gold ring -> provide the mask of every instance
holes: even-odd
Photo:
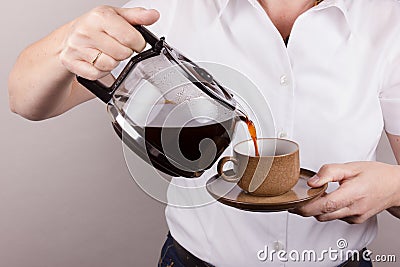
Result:
[[[99,51],[95,58],[91,61],[91,64],[94,65],[100,56],[103,52],[101,51]]]

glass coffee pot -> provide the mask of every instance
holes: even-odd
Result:
[[[110,87],[98,81],[92,81],[77,76],[78,81],[107,104],[107,108],[112,118],[112,124],[116,132],[127,146],[145,161],[161,171],[171,176],[198,177],[206,170],[210,168],[230,144],[237,121],[248,117],[239,108],[231,93],[214,79],[207,71],[190,60],[165,42],[165,38],[158,38],[143,26],[134,26],[142,35],[151,48],[140,53],[131,58],[121,73]]]

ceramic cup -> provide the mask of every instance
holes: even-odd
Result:
[[[300,173],[299,152],[299,148],[298,144],[290,140],[274,138],[259,138],[257,141],[260,156],[255,156],[253,140],[242,141],[234,146],[233,156],[221,158],[217,165],[218,174],[225,180],[229,182],[237,182],[238,186],[248,193],[259,196],[275,196],[283,194],[291,190],[298,181]],[[233,167],[234,175],[229,176],[224,173],[224,165],[228,162],[233,162]]]

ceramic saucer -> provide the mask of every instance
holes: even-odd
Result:
[[[318,188],[312,188],[307,185],[307,180],[313,176],[315,172],[305,169],[301,169],[298,183],[288,192],[279,196],[267,197],[254,196],[244,191],[234,183],[231,183],[224,180],[217,175],[214,176],[209,179],[206,186],[207,190],[215,199],[224,204],[229,206],[248,211],[265,212],[280,211],[289,210],[298,207],[323,194],[327,188],[327,184]],[[229,170],[226,174],[230,175],[233,171]]]

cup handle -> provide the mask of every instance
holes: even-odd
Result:
[[[218,175],[224,179],[225,181],[232,182],[237,182],[238,180],[238,176],[237,178],[236,174],[230,176],[225,174],[223,170],[223,166],[228,162],[230,161],[234,163],[233,164],[237,165],[238,163],[237,159],[233,157],[228,156],[220,159],[219,163],[218,161],[217,169]]]

